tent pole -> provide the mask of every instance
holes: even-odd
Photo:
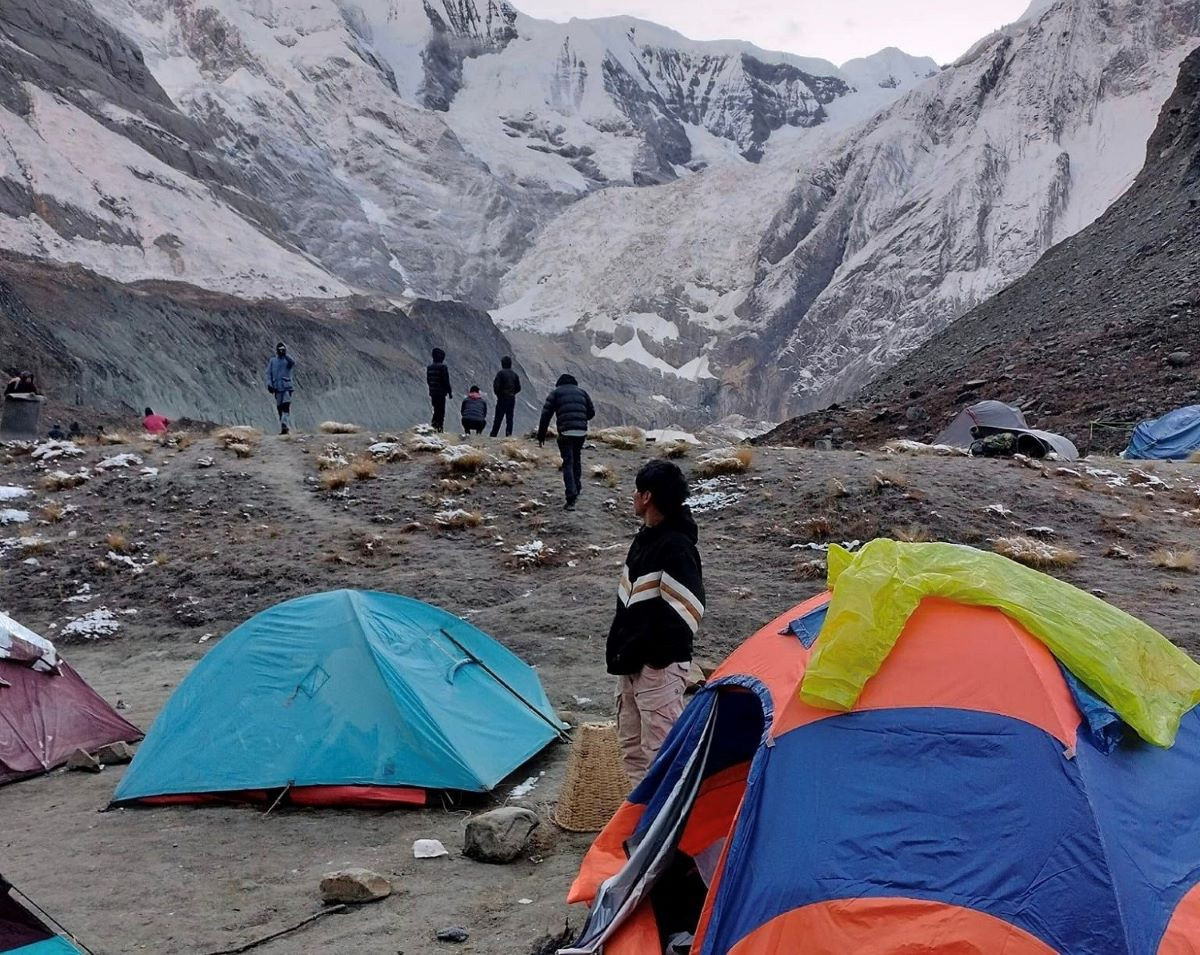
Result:
[[[569,737],[565,730],[527,700],[477,656],[450,634],[446,628],[442,627],[439,631],[474,663],[478,665],[504,688],[535,714],[553,728],[560,741],[569,743]]]

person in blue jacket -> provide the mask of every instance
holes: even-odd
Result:
[[[276,348],[276,355],[270,359],[267,368],[267,390],[275,397],[277,412],[280,424],[280,434],[285,435],[289,433],[291,404],[294,388],[294,376],[295,360],[288,354],[284,342],[278,342]]]

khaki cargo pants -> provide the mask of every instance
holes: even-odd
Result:
[[[637,674],[619,677],[616,695],[617,730],[624,768],[635,786],[642,780],[669,732],[682,712],[685,687],[690,668],[688,663],[674,663],[663,669],[645,667]]]

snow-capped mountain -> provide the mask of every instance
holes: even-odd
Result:
[[[1199,0],[1038,0],[1025,17],[947,68],[893,49],[839,66],[733,42],[701,43],[632,17],[549,23],[526,17],[504,0],[6,0],[0,7],[0,247],[50,262],[79,264],[118,281],[169,280],[249,298],[451,299],[489,309],[536,373],[550,379],[562,367],[583,368],[613,406],[686,419],[733,411],[776,417],[849,392],[869,375],[1032,265],[1048,245],[1091,222],[1131,181],[1179,61],[1200,35]]]
[[[653,190],[600,192],[571,207],[542,231],[533,247],[504,279],[497,319],[504,327],[570,334],[595,355],[655,368],[669,381],[699,381],[690,398],[715,414],[738,411],[776,418],[850,395],[877,371],[1028,270],[1050,246],[1092,222],[1127,187],[1141,167],[1158,109],[1174,87],[1179,63],[1200,37],[1200,5],[1193,0],[1040,0],[1021,21],[983,40],[956,63],[862,122],[838,124],[836,102],[829,107],[830,121],[805,139],[774,148],[752,169],[719,169]],[[865,89],[867,75],[887,87],[893,70],[883,66],[846,65]]]

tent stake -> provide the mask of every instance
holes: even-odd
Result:
[[[554,729],[557,736],[561,742],[570,742],[570,737],[562,727],[548,717],[519,693],[485,663],[461,643],[443,627],[439,631],[474,663],[478,665],[505,689],[514,696],[530,710]]]

